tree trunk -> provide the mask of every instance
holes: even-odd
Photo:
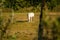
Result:
[[[38,32],[38,40],[43,40],[43,16],[45,4],[45,0],[42,0],[41,7],[41,11],[40,18],[40,22]]]

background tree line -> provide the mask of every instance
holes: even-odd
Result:
[[[39,7],[41,7],[41,4],[42,0],[0,0],[0,5],[3,6],[5,8],[11,8],[15,10],[19,10],[21,8],[27,7],[25,8],[30,7],[31,7],[31,6],[35,8],[38,6]],[[52,10],[52,9],[58,5],[60,5],[60,0],[46,0],[46,2],[48,9]],[[1,4],[2,2],[2,5]]]

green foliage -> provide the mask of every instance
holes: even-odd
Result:
[[[0,14],[0,39],[3,40],[5,35],[6,35],[6,31],[7,31],[9,24],[10,26],[11,20],[8,18],[4,18],[7,17],[2,15],[2,17]]]
[[[57,5],[60,5],[60,0],[55,1],[57,2]]]
[[[52,32],[53,38],[53,40],[57,40],[57,35],[58,31],[57,26],[55,22],[53,22]]]
[[[47,3],[48,9],[53,10],[53,8],[57,6],[57,0],[48,0]]]
[[[5,8],[10,8],[16,10],[17,8],[17,1],[15,0],[5,0],[4,5]]]
[[[9,35],[7,36],[7,40],[17,40],[18,36],[18,34],[21,34],[18,32],[12,35]]]
[[[3,2],[3,6],[6,8],[10,8],[14,10],[18,10],[25,7],[32,7],[30,6],[35,7],[39,6],[40,8],[42,1],[43,0],[6,0],[4,1]],[[60,1],[58,0],[46,0],[46,3],[48,7],[48,9],[53,10],[51,9],[55,9],[53,8],[60,4]]]
[[[60,17],[59,18],[58,16],[57,21],[60,25]]]
[[[16,40],[16,35],[10,35],[8,38],[8,40]]]

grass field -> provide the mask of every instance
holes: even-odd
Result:
[[[27,13],[15,13],[13,23],[10,24],[7,30],[7,35],[13,36],[13,38],[14,38],[17,40],[37,40],[38,35],[38,31],[39,21],[39,14],[41,13],[35,13],[35,15],[32,22],[28,22]],[[11,13],[3,13],[3,17],[6,19],[8,19],[10,14]],[[9,39],[12,40],[12,38]],[[15,37],[16,37],[17,38],[15,38]]]
[[[8,26],[8,28],[6,32],[7,32],[7,35],[10,35],[8,36],[8,40],[37,40],[38,37],[39,15],[41,14],[38,12],[38,13],[35,13],[35,15],[32,22],[28,22],[27,13],[15,13],[15,15],[14,15],[13,23],[10,24],[10,25]],[[11,13],[4,13],[2,15],[3,18],[4,18],[5,21],[4,22],[7,21],[6,19],[8,19],[10,14],[11,15]],[[52,18],[53,21],[56,18],[56,16],[51,16],[51,17],[48,16],[52,14],[48,14],[47,18],[44,19],[48,21],[49,18]],[[53,18],[55,18],[53,19]],[[56,14],[55,14],[56,15]],[[52,17],[53,17],[53,18]],[[58,40],[59,40],[59,39]]]

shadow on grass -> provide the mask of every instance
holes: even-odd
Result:
[[[15,21],[18,22],[28,22],[28,20],[21,20],[19,21]]]

